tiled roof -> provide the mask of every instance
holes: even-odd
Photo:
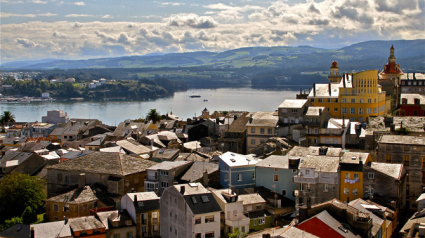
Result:
[[[68,222],[73,232],[79,232],[84,231],[97,229],[106,228],[102,223],[93,216],[85,216],[83,217],[73,218],[69,218]]]
[[[187,181],[190,182],[196,181],[202,178],[205,170],[206,170],[208,174],[210,174],[214,172],[219,170],[219,168],[218,164],[216,164],[205,162],[196,161],[193,164],[181,178],[181,180]]]
[[[257,163],[256,166],[257,167],[275,168],[282,169],[289,169],[289,158],[288,156],[276,155],[272,155]]]
[[[308,100],[304,99],[285,99],[280,105],[278,108],[302,108]]]
[[[394,164],[386,163],[372,162],[370,167],[377,171],[378,171],[387,175],[397,180],[401,180],[400,179],[403,174],[403,165],[401,164]]]
[[[74,171],[94,173],[114,175],[123,176],[136,173],[143,172],[148,168],[158,163],[148,160],[144,160],[133,156],[116,153],[100,152],[94,152],[65,162],[54,165],[48,167],[48,169],[52,169]]]
[[[242,133],[245,132],[247,123],[249,122],[249,117],[238,117],[237,119],[232,122],[228,130],[228,132]]]
[[[334,173],[338,172],[339,162],[339,158],[335,157],[321,156],[311,156],[304,158],[301,162],[299,167],[302,168],[315,168],[317,173],[318,172],[329,172]]]
[[[361,160],[363,164],[365,164],[367,159],[368,159],[369,155],[369,153],[355,152],[345,152],[341,158],[341,162],[344,163],[346,163],[359,164],[359,160]]]
[[[124,140],[120,140],[115,143],[120,146],[125,150],[130,151],[130,152],[138,155],[141,154],[145,154],[150,152],[151,151],[150,148],[146,147],[147,146],[142,145],[137,142],[133,140],[129,140],[125,139]]]
[[[72,237],[71,231],[70,228],[69,223],[65,224],[65,221],[53,221],[55,222],[40,223],[31,225],[31,227],[34,227],[34,237],[41,238],[50,238],[55,237],[59,238],[64,237]]]
[[[261,203],[266,203],[266,201],[260,195],[256,193],[251,193],[253,194],[243,194],[238,196],[238,201],[242,201],[243,203],[243,205],[249,205]]]
[[[274,127],[277,125],[279,118],[278,120],[278,116],[274,116],[275,112],[256,112],[252,117],[252,123],[248,122],[247,126],[261,126]]]
[[[417,136],[397,135],[383,135],[379,141],[378,143],[396,144],[413,145],[425,145],[425,140],[423,137]]]
[[[108,197],[105,189],[99,186],[95,185],[91,186],[86,186],[82,189],[80,188],[72,190],[66,193],[61,194],[47,199],[47,201],[54,202],[74,204],[79,204],[83,203],[92,202],[99,200],[106,205],[114,205],[114,201],[112,200]]]
[[[170,170],[182,166],[186,165],[192,162],[188,161],[165,161],[160,163],[159,163],[153,166],[148,168],[148,170]]]

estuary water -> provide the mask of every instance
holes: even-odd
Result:
[[[65,101],[20,103],[12,104],[0,103],[0,112],[7,111],[11,111],[15,116],[17,121],[41,121],[42,116],[47,115],[47,110],[62,110],[68,113],[69,118],[100,119],[104,124],[113,125],[117,125],[124,120],[129,119],[145,118],[150,109],[156,109],[161,114],[172,113],[181,119],[185,120],[194,116],[199,116],[205,107],[212,113],[215,111],[248,111],[252,112],[263,111],[275,111],[284,99],[294,99],[300,88],[308,88],[308,86],[299,86],[297,87],[281,87],[273,89],[254,89],[249,87],[237,88],[201,89],[192,89],[182,92],[176,92],[172,97],[156,99],[149,101]],[[191,98],[192,95],[199,95],[202,97]]]

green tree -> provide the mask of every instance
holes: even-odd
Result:
[[[35,210],[34,210],[29,206],[27,206],[23,213],[21,217],[23,222],[23,223],[28,224],[35,223],[37,220],[37,215]]]
[[[6,229],[14,225],[19,223],[23,223],[22,218],[20,217],[12,217],[12,218],[5,221],[5,225],[4,228]]]
[[[41,97],[42,95],[42,90],[39,88],[37,88],[35,94],[36,97]]]
[[[150,109],[149,113],[147,115],[146,120],[152,120],[153,123],[159,122],[161,120],[161,116],[160,115],[156,110],[157,109]]]
[[[236,227],[233,232],[234,233],[229,233],[229,236],[227,237],[232,238],[241,238],[246,236],[246,233],[244,232],[240,232],[238,228],[237,230]]]
[[[15,122],[15,116],[9,111],[4,111],[2,115],[0,117],[0,123],[5,124],[3,123],[10,122]]]
[[[0,182],[0,212],[0,222],[12,217],[22,216],[21,215],[28,206],[35,210],[42,206],[45,199],[46,195],[44,191],[43,182],[40,178],[28,175],[28,174],[13,173],[5,176]]]

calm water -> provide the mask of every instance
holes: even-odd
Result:
[[[70,118],[96,118],[109,125],[116,125],[127,119],[131,119],[144,118],[150,109],[156,108],[162,115],[171,112],[176,115],[185,120],[194,116],[199,116],[204,108],[207,108],[211,113],[217,110],[226,111],[224,110],[248,111],[252,112],[261,111],[275,111],[284,99],[294,99],[297,92],[299,92],[299,88],[281,88],[274,90],[267,90],[247,88],[221,88],[219,89],[194,89],[184,92],[178,92],[172,97],[143,102],[137,101],[112,101],[102,102],[94,101],[72,102],[33,103],[21,104],[0,104],[0,112],[7,111],[11,111],[16,117],[16,121],[41,121],[42,116],[47,115],[47,110],[65,110]],[[201,98],[190,98],[189,95],[201,95]],[[209,100],[204,103],[204,99]]]

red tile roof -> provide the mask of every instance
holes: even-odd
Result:
[[[330,238],[328,237],[337,238],[345,238],[337,232],[326,224],[316,217],[314,217],[298,225],[296,228],[303,230],[309,233],[322,238]]]

